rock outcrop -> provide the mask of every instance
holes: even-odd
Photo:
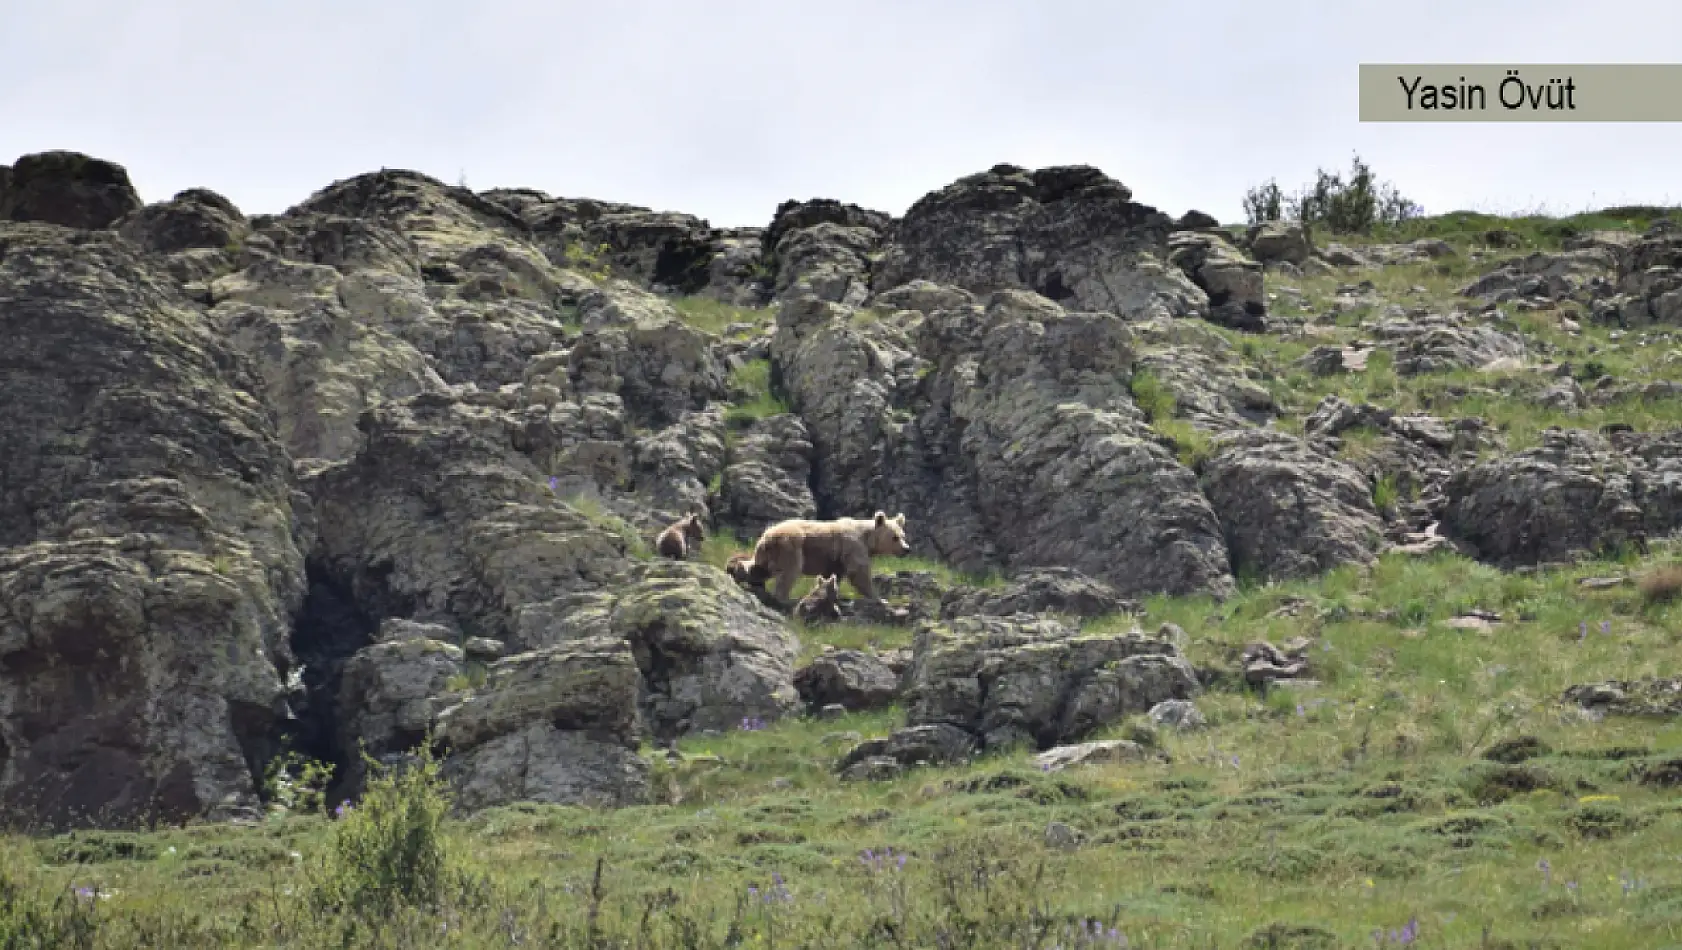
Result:
[[[818,463],[814,491],[820,512],[891,509],[924,512],[907,532],[914,549],[930,552],[964,570],[1068,566],[1111,584],[1125,596],[1144,591],[1230,591],[1232,583],[1218,522],[1191,473],[1153,436],[1127,386],[1136,358],[1135,336],[1123,319],[1111,313],[1070,312],[1037,294],[1016,290],[996,292],[987,303],[926,314],[912,324],[915,337],[895,323],[858,324],[844,306],[813,299],[794,299],[783,305],[772,355],[796,409],[807,422]]]
[[[106,230],[127,214],[142,206],[125,168],[112,162],[69,151],[59,150],[27,155],[20,158],[0,177],[0,220],[43,223],[84,230]]]
[[[166,272],[117,235],[41,224],[0,224],[0,303],[8,338],[0,364],[0,398],[8,408],[0,428],[0,759],[0,801],[47,825],[113,823],[202,814],[229,816],[258,804],[252,765],[273,753],[294,662],[288,635],[305,590],[304,554],[310,547],[307,500],[294,490],[289,461],[257,381]],[[24,183],[14,179],[9,203],[68,221],[99,202],[78,191],[59,204],[44,191],[48,165],[21,161]],[[73,181],[76,187],[113,179],[108,170]],[[119,201],[96,216],[107,225]]]
[[[1023,746],[1042,751],[1081,739],[1127,715],[1145,712],[1163,701],[1194,697],[1201,690],[1194,671],[1172,642],[1137,634],[1084,634],[1049,616],[1019,614],[1008,617],[975,617],[923,624],[918,630],[911,665],[903,674],[905,725],[888,736],[858,743],[835,766],[844,778],[890,779],[904,768],[924,764],[954,764],[980,752]]]
[[[918,200],[898,223],[873,273],[871,286],[877,293],[921,278],[982,295],[1009,289],[1029,290],[1075,311],[1105,311],[1131,318],[1205,316],[1211,307],[1208,294],[1168,260],[1168,235],[1179,227],[1171,217],[1133,200],[1131,190],[1087,165],[1031,170],[1002,164],[985,172],[967,176]]]

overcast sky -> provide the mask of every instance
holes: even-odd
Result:
[[[1353,152],[1433,214],[1456,209],[1569,212],[1620,203],[1682,203],[1682,124],[1359,124],[1356,115],[1359,62],[1524,63],[1682,62],[1682,4],[1672,0],[1533,0],[1340,2],[979,0],[592,0],[392,0],[0,0],[0,165],[28,152],[69,147],[123,163],[147,202],[192,186],[214,188],[249,213],[278,213],[334,180],[384,167],[408,167],[477,189],[515,185],[693,213],[722,226],[765,224],[779,200],[828,196],[898,214],[924,193],[996,164],[1093,164],[1131,187],[1136,199],[1177,215],[1191,207],[1239,221],[1244,190],[1271,177],[1290,190],[1311,179],[1317,165],[1344,171]]]

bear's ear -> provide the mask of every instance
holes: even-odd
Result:
[[[903,512],[896,515],[897,516],[893,519],[896,525],[902,528],[904,527],[906,517]]]
[[[879,510],[874,514],[874,522],[876,526],[881,526],[885,524],[887,520],[887,517],[884,512]]]

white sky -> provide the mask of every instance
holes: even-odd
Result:
[[[1345,171],[1353,151],[1432,214],[1457,209],[1568,212],[1621,203],[1682,203],[1682,124],[1364,124],[1356,120],[1357,65],[1362,62],[1682,62],[1682,4],[1671,0],[1322,0],[1203,0],[1199,3],[1048,0],[766,0],[461,0],[217,0],[0,0],[0,165],[28,152],[67,147],[123,163],[147,202],[195,185],[220,191],[248,213],[278,213],[334,180],[387,166],[415,169],[478,189],[512,185],[694,213],[722,226],[763,225],[784,198],[831,197],[898,214],[926,192],[996,164],[1093,164],[1133,188],[1136,199],[1177,215],[1193,207],[1236,222],[1246,188],[1272,177],[1293,191],[1320,166]]]

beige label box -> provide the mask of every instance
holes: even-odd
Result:
[[[1527,64],[1409,65],[1363,64],[1359,65],[1359,120],[1363,122],[1682,122],[1682,64]]]

